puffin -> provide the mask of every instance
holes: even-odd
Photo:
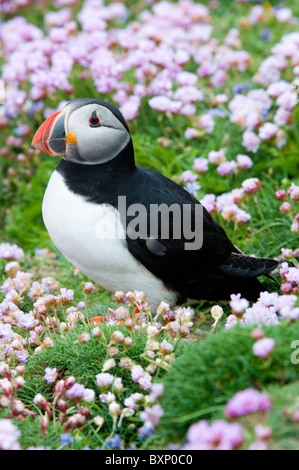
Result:
[[[51,176],[44,195],[42,206],[43,221],[53,243],[70,263],[94,282],[112,293],[135,291],[143,292],[153,313],[163,301],[173,308],[192,301],[229,301],[232,294],[238,294],[250,301],[257,300],[264,287],[258,278],[263,275],[274,279],[270,273],[279,265],[277,260],[247,256],[232,243],[221,226],[200,203],[195,197],[177,183],[158,172],[135,164],[133,143],[127,122],[117,107],[110,102],[98,99],[76,98],[68,102],[62,110],[55,113],[43,122],[33,137],[32,146],[42,151],[62,158]]]

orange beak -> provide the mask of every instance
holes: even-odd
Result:
[[[58,111],[48,118],[39,128],[35,134],[32,141],[32,146],[44,152],[48,153],[52,155],[64,155],[65,151],[65,147],[66,139],[65,129],[64,125],[65,115],[62,111]]]

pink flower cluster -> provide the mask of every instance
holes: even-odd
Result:
[[[16,13],[19,9],[27,7],[34,4],[36,0],[2,0],[1,5],[1,10],[2,14],[7,15],[11,15]]]
[[[19,259],[24,257],[24,253],[22,249],[16,245],[12,245],[8,243],[0,243],[0,258],[2,258],[8,260],[14,260]]]
[[[150,106],[154,109],[161,112],[179,113],[186,116],[194,116],[196,112],[196,105],[203,100],[204,96],[198,85],[198,80],[203,77],[209,77],[213,87],[220,87],[227,81],[229,69],[245,71],[250,63],[250,55],[245,51],[240,49],[239,31],[235,29],[229,31],[223,45],[210,38],[213,30],[208,8],[203,5],[187,1],[180,1],[174,5],[166,1],[155,4],[151,8],[140,13],[136,21],[128,23],[124,28],[116,29],[109,26],[112,20],[123,22],[128,18],[129,12],[122,2],[115,2],[107,5],[101,0],[86,0],[78,15],[78,23],[73,20],[72,1],[64,1],[56,2],[56,6],[65,8],[45,14],[46,31],[41,30],[20,16],[4,23],[1,33],[5,54],[5,60],[2,77],[10,87],[7,93],[5,108],[7,116],[14,116],[26,105],[28,97],[22,86],[27,80],[31,85],[29,99],[35,102],[52,95],[58,88],[68,94],[74,91],[69,79],[74,66],[79,64],[82,68],[82,79],[86,80],[90,74],[95,86],[100,94],[112,93],[126,119],[134,119],[138,113],[142,98],[148,97]],[[212,132],[215,124],[212,115],[203,112],[198,118],[197,125],[206,132]],[[193,59],[198,66],[196,73],[187,72],[184,68]],[[135,75],[137,83],[134,85],[124,80],[125,74],[130,71]]]
[[[205,420],[202,420],[190,426],[187,436],[187,442],[180,448],[183,450],[236,450],[244,443],[244,437],[242,425],[237,423],[229,423],[224,420],[217,420],[211,423]]]
[[[299,186],[294,183],[292,183],[288,190],[281,189],[276,192],[276,199],[282,202],[280,209],[281,213],[289,217],[290,217],[292,223],[291,226],[291,232],[295,234],[299,234],[299,214],[298,210],[299,192]]]
[[[237,188],[233,190],[229,193],[225,193],[217,197],[212,194],[205,195],[203,199],[200,201],[209,212],[216,212],[220,213],[224,220],[229,221],[233,221],[237,227],[245,223],[252,217],[239,206],[242,202],[247,193],[248,195],[246,180],[244,180],[242,188]],[[257,191],[260,186],[256,182],[255,187]]]
[[[271,409],[272,405],[269,395],[266,393],[261,393],[256,390],[249,388],[238,392],[227,402],[225,410],[225,414],[228,419],[235,419],[245,415],[258,412],[261,413],[265,413]]]
[[[231,328],[237,324],[246,325],[278,324],[281,318],[289,318],[294,320],[299,318],[299,309],[296,305],[298,297],[297,296],[298,292],[299,272],[298,268],[292,267],[288,267],[288,263],[284,262],[281,266],[280,273],[284,282],[281,287],[283,294],[282,296],[275,292],[271,293],[266,291],[261,293],[259,299],[250,306],[246,299],[242,299],[240,294],[231,296],[231,301],[230,303],[232,314],[227,317],[226,322],[226,328]],[[290,285],[289,290],[284,287],[285,284]]]

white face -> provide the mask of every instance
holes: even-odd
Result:
[[[64,159],[90,165],[108,162],[117,156],[123,150],[130,140],[130,134],[120,121],[114,115],[109,109],[98,104],[88,104],[72,111],[66,108],[65,132],[74,134],[76,138],[76,144],[67,142]]]

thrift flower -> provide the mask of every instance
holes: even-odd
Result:
[[[46,368],[45,371],[44,379],[46,380],[48,384],[53,383],[57,380],[58,375],[57,370],[56,368]]]
[[[0,422],[0,449],[3,450],[21,450],[19,442],[18,444],[18,440],[20,437],[21,433],[18,429],[16,425],[9,419],[1,419]]]
[[[255,356],[262,357],[264,358],[269,356],[269,355],[273,350],[275,346],[275,341],[271,338],[262,338],[255,342],[253,346],[253,352]]]
[[[251,388],[246,389],[238,392],[227,402],[225,410],[225,414],[229,419],[233,419],[249,414],[257,412],[265,412],[271,409],[272,405],[268,393],[261,393]]]

